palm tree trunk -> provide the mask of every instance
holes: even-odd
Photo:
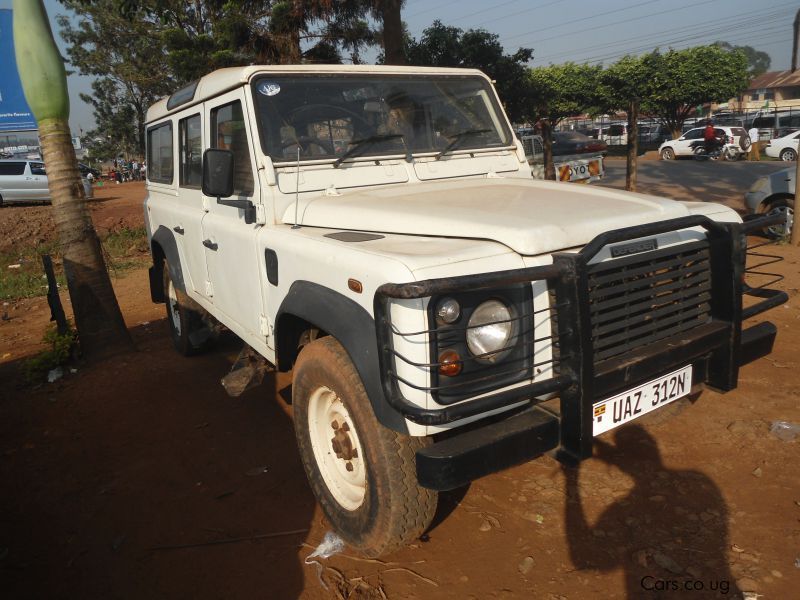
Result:
[[[101,246],[91,220],[67,122],[59,119],[49,119],[38,123],[42,154],[47,170],[53,217],[58,231],[60,250],[82,352],[89,359],[100,359],[134,349],[117,302],[102,254]]]

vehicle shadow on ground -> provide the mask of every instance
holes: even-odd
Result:
[[[587,519],[579,490],[580,468],[564,467],[566,483],[565,523],[570,557],[576,569],[603,571],[624,570],[628,598],[670,598],[687,596],[694,598],[738,598],[739,590],[728,567],[728,510],[718,487],[702,472],[670,470],[663,464],[655,439],[640,425],[630,425],[616,431],[613,446],[602,440],[595,440],[595,458],[619,469],[634,482],[628,494],[610,504],[591,525]]]
[[[301,561],[311,550],[299,549],[309,536],[316,507],[297,453],[291,421],[274,399],[276,380],[269,376],[264,384],[235,399],[227,397],[218,381],[230,367],[231,344],[189,360],[173,352],[163,319],[131,329],[140,351],[70,373],[54,384],[15,387],[5,378],[0,403],[0,478],[5,484],[0,500],[0,578],[10,598],[299,598],[303,594],[305,577],[316,577]],[[3,364],[2,375],[17,373],[20,364]]]

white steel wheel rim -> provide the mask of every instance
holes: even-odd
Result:
[[[308,406],[308,430],[315,461],[326,486],[338,504],[348,511],[354,511],[362,505],[366,494],[366,472],[363,449],[358,436],[353,419],[337,394],[324,385],[312,391]]]
[[[167,292],[168,298],[168,306],[170,318],[174,329],[177,335],[180,337],[181,333],[180,312],[177,294],[172,281],[169,279]]]

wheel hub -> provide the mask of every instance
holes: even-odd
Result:
[[[312,448],[317,466],[328,489],[338,503],[347,510],[355,510],[363,503],[366,493],[366,469],[361,444],[351,415],[346,406],[334,391],[326,387],[319,387],[310,395],[308,410],[308,422]]]

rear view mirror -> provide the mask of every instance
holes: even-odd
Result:
[[[203,155],[202,168],[202,191],[204,195],[219,198],[231,197],[234,191],[233,185],[234,161],[234,155],[230,150],[216,149],[206,149]]]

